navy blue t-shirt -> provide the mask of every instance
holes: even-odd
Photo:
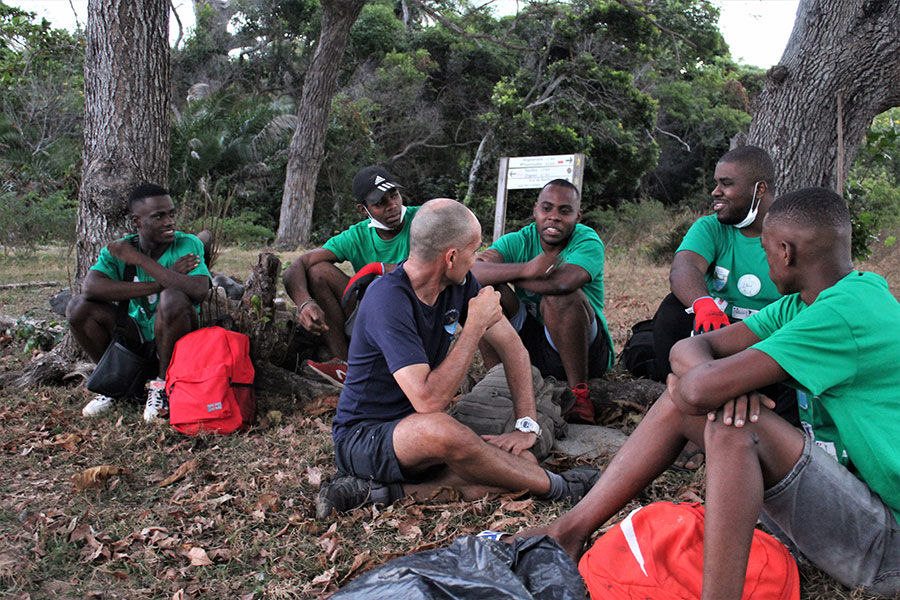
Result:
[[[446,357],[457,324],[464,323],[469,300],[478,293],[480,286],[470,272],[462,284],[450,286],[440,293],[433,307],[422,303],[416,296],[402,263],[395,270],[378,279],[369,286],[360,305],[350,344],[347,376],[333,423],[333,439],[338,441],[354,423],[367,420],[391,421],[413,414],[415,410],[393,377],[393,373],[404,367],[415,364],[427,364],[434,370]]]

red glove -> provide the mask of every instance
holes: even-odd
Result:
[[[696,335],[712,331],[729,325],[730,322],[728,318],[711,297],[707,296],[696,299],[692,306],[694,313],[694,325],[693,334]]]
[[[384,275],[385,271],[384,264],[380,262],[374,262],[366,265],[357,272],[349,281],[342,295],[342,306],[346,306],[352,296],[353,291],[357,291],[357,302],[361,300],[365,290],[371,282],[378,277]]]

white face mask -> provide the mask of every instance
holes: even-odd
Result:
[[[752,199],[750,208],[746,217],[741,222],[734,225],[734,227],[741,229],[751,225],[756,219],[761,200],[756,194],[759,182],[756,182],[754,186],[753,199]]]
[[[389,231],[395,230],[383,224],[379,221],[374,218],[369,212],[364,205],[364,209],[370,220],[368,227],[373,228]],[[398,228],[402,226],[405,215],[407,208],[406,206],[401,206],[401,210],[400,221]]]

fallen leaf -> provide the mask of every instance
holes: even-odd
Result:
[[[271,493],[262,493],[259,497],[255,505],[255,509],[260,510],[264,512],[268,510],[276,513],[280,507],[279,497]]]
[[[205,550],[201,547],[195,546],[190,549],[188,553],[191,563],[190,561],[191,566],[201,566],[212,565],[213,561],[208,556]]]
[[[192,459],[181,464],[175,472],[167,478],[158,483],[156,487],[164,487],[182,479],[187,475],[197,470],[199,466],[199,459]]]
[[[71,481],[77,490],[82,490],[102,487],[108,479],[114,476],[129,475],[130,473],[126,468],[112,465],[102,465],[89,468],[80,473],[76,474],[71,477]]]
[[[321,487],[322,476],[322,472],[319,468],[311,466],[307,466],[306,472],[308,481],[313,487],[317,488]]]
[[[527,499],[518,501],[505,501],[501,503],[501,509],[510,512],[527,512],[531,514],[534,502],[532,498]]]

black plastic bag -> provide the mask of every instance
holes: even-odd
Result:
[[[446,600],[585,600],[587,596],[582,579],[575,564],[555,540],[547,536],[519,539],[510,544],[471,536],[456,539],[449,547],[426,551],[398,558],[363,574],[330,598],[338,600],[369,600],[376,598]]]

